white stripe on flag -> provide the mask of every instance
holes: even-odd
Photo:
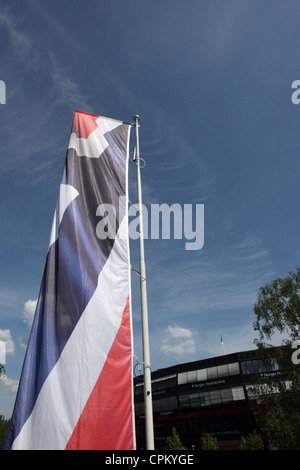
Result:
[[[78,322],[57,363],[50,373],[41,390],[32,413],[13,443],[12,449],[64,449],[67,444],[72,433],[105,363],[107,355],[117,334],[130,288],[129,283],[128,239],[126,235],[128,228],[128,221],[125,215],[121,224],[110,255],[99,276],[96,290]]]
[[[107,147],[109,144],[105,137],[106,133],[111,131],[122,124],[122,122],[103,117],[99,117],[96,121],[99,126],[86,138],[78,138],[76,134],[74,133],[71,134],[68,148],[75,148],[78,157],[85,156],[91,158],[99,158],[99,157]]]

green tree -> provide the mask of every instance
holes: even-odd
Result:
[[[294,341],[300,339],[300,270],[298,266],[295,272],[290,272],[286,278],[278,278],[260,288],[254,310],[256,317],[253,329],[259,333],[259,338],[255,341],[259,349],[259,353],[262,360],[275,359],[278,364],[280,374],[275,381],[263,376],[255,388],[257,393],[263,396],[262,405],[258,416],[261,425],[269,434],[277,449],[284,450],[300,450],[300,364],[293,364],[292,355],[294,351],[291,346]],[[280,333],[283,337],[280,347],[273,346],[274,335]]]
[[[206,434],[201,437],[201,446],[202,450],[218,450],[218,446],[216,437],[214,437],[208,434]]]
[[[5,419],[5,417],[1,415],[0,416],[0,450],[2,450],[4,446],[10,422],[10,420]]]
[[[10,420],[6,420],[4,416],[2,415],[0,415],[0,450],[3,449],[5,443],[6,437],[8,431]],[[5,374],[5,368],[3,364],[0,364],[0,379],[4,372]]]
[[[261,287],[258,294],[258,299],[254,307],[254,312],[256,316],[256,320],[254,324],[254,330],[258,331],[260,336],[259,340],[256,340],[258,346],[266,346],[265,339],[270,340],[277,331],[288,335],[289,341],[293,341],[300,338],[300,268],[296,267],[296,272],[290,272],[286,278],[278,278],[268,284]]]
[[[262,438],[257,434],[255,430],[254,430],[253,434],[249,434],[248,436],[242,436],[241,440],[242,442],[242,449],[245,450],[264,450],[264,446]]]
[[[172,437],[168,437],[166,441],[166,450],[184,450],[184,447],[176,430],[176,428],[172,427]]]

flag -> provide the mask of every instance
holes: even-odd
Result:
[[[132,366],[132,341],[130,291],[130,272],[128,230],[128,212],[127,176],[130,124],[94,115],[76,111],[74,117],[58,199],[53,221],[48,252],[34,319],[22,370],[16,401],[5,447],[7,449],[90,449],[131,450],[135,448]]]

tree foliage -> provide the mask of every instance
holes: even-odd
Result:
[[[10,422],[10,420],[5,419],[5,417],[1,415],[0,416],[0,450],[2,450],[4,446]]]
[[[242,449],[245,450],[264,450],[264,446],[263,441],[260,435],[257,434],[255,429],[253,433],[248,435],[249,436],[243,436],[241,437],[242,445]]]
[[[261,287],[258,294],[258,299],[254,307],[254,312],[256,316],[256,320],[254,324],[254,330],[259,332],[260,337],[257,341],[258,346],[264,346],[268,343],[263,343],[266,339],[270,340],[277,331],[282,334],[286,333],[290,342],[300,337],[300,268],[296,267],[296,272],[290,272],[286,278],[278,278],[271,282]]]
[[[6,436],[8,431],[10,420],[4,419],[6,418],[2,415],[0,415],[0,450],[3,449],[5,442]],[[4,372],[5,374],[5,368],[3,364],[0,364],[0,379]]]
[[[291,347],[292,343],[300,338],[300,270],[298,266],[295,272],[290,272],[286,278],[278,278],[260,288],[257,301],[254,307],[256,318],[254,329],[259,332],[259,337],[256,341],[262,359],[271,358],[276,359],[280,373],[275,381],[269,377],[261,377],[255,390],[263,390],[263,405],[259,414],[260,424],[269,434],[277,449],[284,450],[300,449],[300,364],[294,364],[292,360],[293,349]],[[279,333],[283,335],[280,347],[274,347],[274,335]]]
[[[211,434],[206,434],[201,437],[201,446],[202,450],[218,450],[217,438],[210,435]]]
[[[166,443],[166,450],[184,450],[184,447],[176,430],[176,428],[172,427],[172,436],[167,438]]]

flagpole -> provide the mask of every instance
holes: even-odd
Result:
[[[153,412],[152,407],[151,373],[150,362],[150,353],[149,338],[148,319],[147,296],[145,259],[144,252],[143,217],[142,204],[142,193],[140,167],[139,131],[139,116],[135,115],[133,118],[135,122],[136,136],[136,154],[137,176],[138,209],[139,211],[139,229],[140,267],[140,279],[141,301],[142,328],[143,348],[144,378],[144,392],[145,414],[145,422],[146,446],[147,450],[154,450]]]
[[[220,336],[221,340],[221,344],[223,348],[224,356],[225,354],[225,349],[223,340],[222,335]]]

